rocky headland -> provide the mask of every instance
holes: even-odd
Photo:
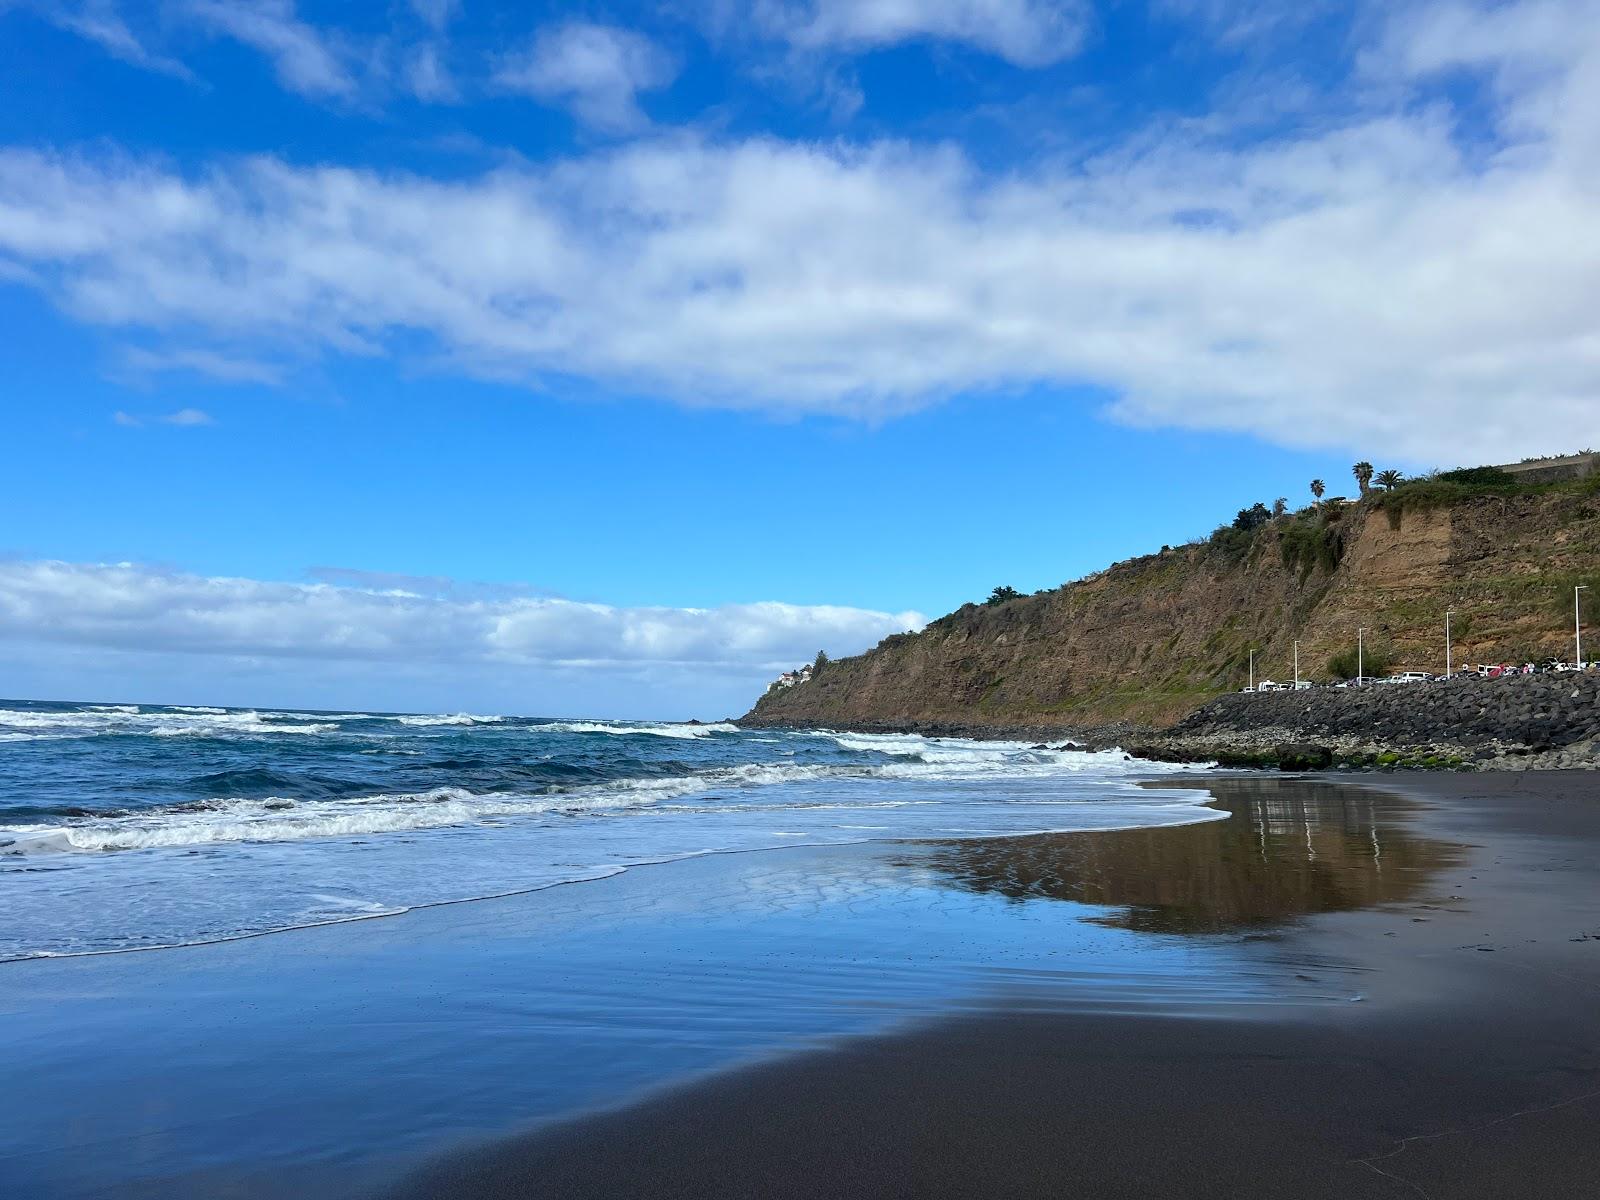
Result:
[[[1046,740],[1067,738],[1085,745],[1134,747],[1156,757],[1278,762],[1278,747],[1305,742],[1338,762],[1500,766],[1598,765],[1592,678],[1567,675],[1240,695],[1251,675],[1291,680],[1297,643],[1301,677],[1324,683],[1354,673],[1360,640],[1368,673],[1444,670],[1446,611],[1452,611],[1453,663],[1521,663],[1573,657],[1574,588],[1584,584],[1582,616],[1600,645],[1600,472],[1576,478],[1511,478],[1497,468],[1482,468],[1372,491],[1358,501],[1322,501],[1298,512],[1246,512],[1208,537],[1120,563],[1080,580],[1025,596],[1000,588],[988,603],[968,604],[913,634],[893,635],[862,655],[817,663],[805,681],[768,690],[740,724]]]

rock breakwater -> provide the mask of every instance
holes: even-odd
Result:
[[[1600,672],[1581,674],[1546,674],[1494,680],[1398,684],[1263,693],[1235,693],[1218,697],[1169,729],[1128,743],[1131,753],[1162,761],[1217,761],[1227,765],[1280,765],[1293,770],[1324,761],[1333,765],[1468,767],[1500,769],[1600,767]]]

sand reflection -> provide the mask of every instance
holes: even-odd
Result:
[[[1189,827],[942,843],[904,864],[932,870],[943,883],[971,892],[997,894],[1019,901],[1057,899],[1123,910],[1090,920],[1138,931],[1185,934],[1209,934],[1280,925],[1302,915],[1367,908],[1417,898],[1439,870],[1461,863],[1466,847],[1418,836],[1407,824],[1410,802],[1344,785],[1267,779],[1212,781],[1208,786],[1231,819]]]

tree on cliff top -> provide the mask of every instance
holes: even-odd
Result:
[[[1392,490],[1404,481],[1404,477],[1398,470],[1388,469],[1374,476],[1374,481],[1386,490]]]
[[[1310,489],[1319,508],[1326,489],[1323,479],[1318,478],[1312,480],[1310,484]]]
[[[1022,594],[1014,588],[1007,586],[999,586],[992,591],[985,603],[989,605],[995,605],[1020,598]]]
[[[1233,523],[1233,528],[1248,532],[1259,528],[1271,520],[1272,514],[1263,503],[1258,502],[1248,509],[1240,510]]]
[[[1361,496],[1365,497],[1368,493],[1373,475],[1374,469],[1371,463],[1364,460],[1353,465],[1352,472],[1358,482]]]

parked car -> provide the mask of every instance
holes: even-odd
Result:
[[[1431,682],[1434,677],[1429,673],[1417,671],[1399,672],[1390,677],[1392,682],[1400,683]]]

